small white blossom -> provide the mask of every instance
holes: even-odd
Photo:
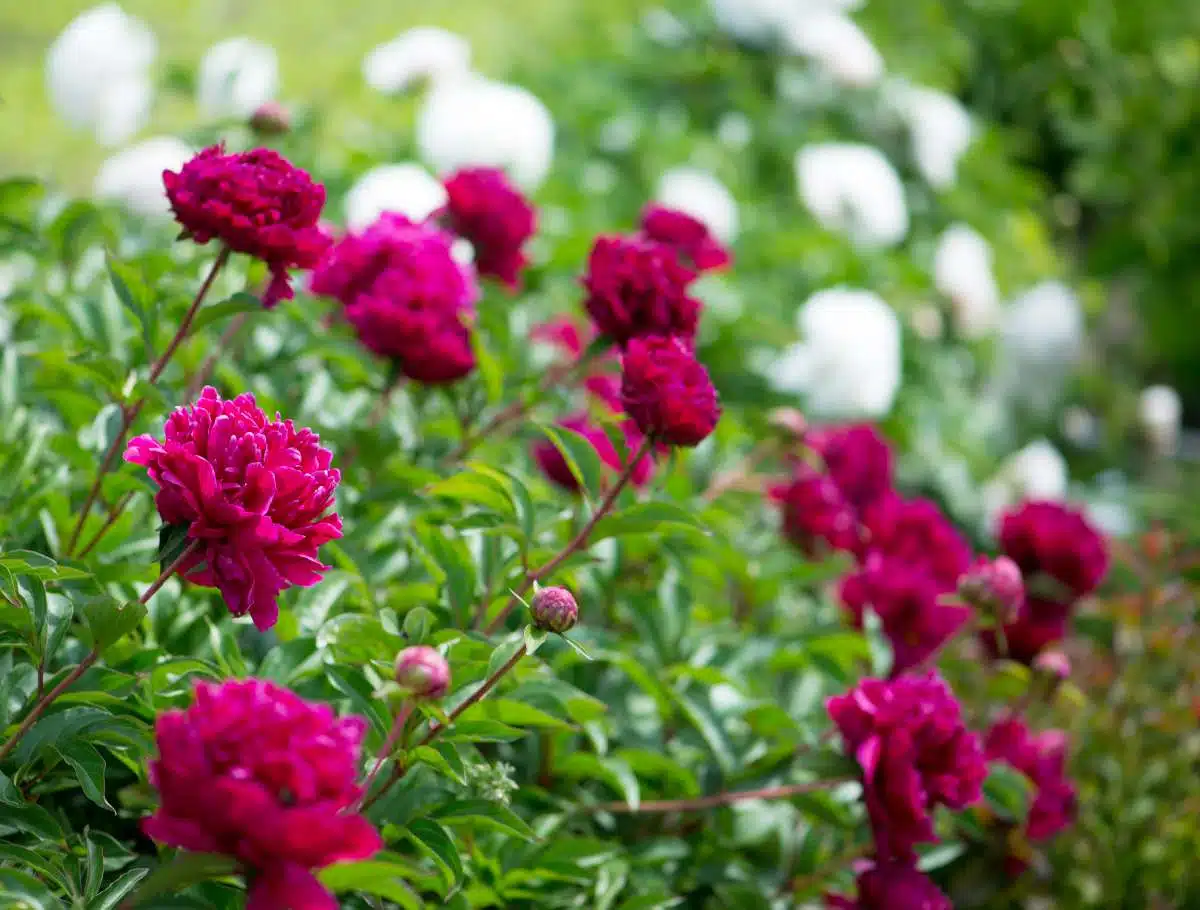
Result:
[[[192,149],[185,143],[174,137],[161,136],[147,139],[120,151],[110,157],[101,165],[93,184],[93,194],[97,199],[115,202],[143,217],[166,217],[170,212],[162,176],[164,170],[178,170],[193,154]]]
[[[886,95],[909,131],[912,155],[918,169],[927,182],[936,189],[947,189],[956,182],[959,161],[969,148],[974,137],[974,129],[969,112],[958,100],[946,93],[896,80],[887,87]]]
[[[894,311],[881,297],[870,291],[834,287],[814,293],[797,311],[797,324],[803,340],[787,349],[767,370],[768,379],[779,390],[803,394],[809,415],[825,419],[878,418],[887,415],[893,404],[901,382],[901,335],[899,322]]]
[[[148,118],[153,96],[153,83],[150,71],[157,54],[157,41],[144,21],[128,15],[114,2],[92,8],[76,17],[55,40],[47,53],[45,75],[51,103],[62,118],[73,127],[91,130],[104,145],[118,145],[140,130]]]
[[[1068,465],[1060,452],[1046,439],[1038,439],[1010,456],[1000,467],[995,475],[983,485],[982,496],[986,527],[993,529],[1000,513],[1026,500],[1062,500],[1066,496],[1069,483]]]
[[[550,112],[537,97],[522,87],[488,80],[476,75],[436,82],[425,99],[417,118],[416,139],[421,158],[440,175],[465,167],[488,166],[504,168],[515,182],[527,190],[534,190],[547,177],[553,158],[555,128]]]
[[[844,233],[856,244],[866,248],[890,247],[901,242],[907,234],[909,221],[903,186],[895,169],[878,149],[864,144],[830,142],[805,146],[797,154],[795,164],[800,196],[811,214],[826,228]]]
[[[279,86],[279,67],[277,54],[273,47],[249,37],[234,37],[217,43],[206,52],[199,65],[197,80],[197,99],[201,110],[207,117],[247,119],[264,103],[275,99]]]
[[[1164,385],[1156,385],[1145,388],[1139,397],[1138,416],[1145,436],[1154,452],[1160,455],[1173,455],[1178,447],[1182,424],[1182,404],[1179,394],[1174,388]]]
[[[1046,281],[1023,293],[1005,309],[1001,330],[1000,374],[1001,386],[1007,391],[1041,409],[1049,408],[1058,396],[1064,380],[1081,356],[1083,344],[1084,320],[1079,300],[1069,288],[1057,281]]]
[[[704,223],[713,234],[724,243],[732,243],[738,232],[739,218],[737,202],[723,183],[708,171],[687,167],[679,167],[664,173],[659,179],[655,196],[656,200],[664,206],[683,212]]]
[[[446,203],[447,195],[443,185],[418,164],[408,162],[378,166],[361,175],[347,192],[343,205],[347,227],[352,230],[361,230],[372,224],[383,212],[396,212],[416,221],[423,220]]]
[[[422,81],[434,81],[446,76],[465,74],[470,71],[471,51],[469,42],[458,34],[436,27],[423,26],[409,29],[391,40],[374,48],[363,60],[362,69],[364,78],[370,87],[380,92],[390,94],[402,92]]]
[[[812,60],[822,71],[839,84],[854,87],[868,87],[877,83],[884,75],[884,60],[865,32],[849,17],[833,10],[817,10],[810,14],[796,16],[786,25],[785,38],[787,48],[794,53]]]
[[[999,292],[993,272],[992,251],[985,238],[967,224],[957,223],[947,228],[940,237],[934,256],[933,269],[936,288],[950,300],[956,328],[963,337],[974,339],[985,336],[997,328],[1000,316]]]

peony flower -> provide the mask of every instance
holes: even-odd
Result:
[[[1028,595],[1015,620],[1003,626],[1004,646],[1002,650],[999,638],[993,630],[986,630],[981,633],[982,643],[989,654],[1030,666],[1045,649],[1062,641],[1066,636],[1070,609],[1059,603]]]
[[[852,424],[843,426],[822,428],[808,433],[805,438],[806,444],[821,456],[825,469],[842,494],[854,509],[862,513],[892,489],[893,471],[891,447],[871,424]]]
[[[570,360],[575,360],[583,353],[585,344],[585,335],[575,320],[568,316],[556,316],[533,327],[529,333],[530,340],[547,344],[566,355]]]
[[[160,843],[186,850],[227,855],[237,859],[248,879],[248,909],[336,908],[336,899],[321,886],[312,871],[339,861],[368,859],[384,847],[382,839],[368,821],[352,809],[362,793],[356,782],[365,722],[356,717],[337,719],[327,705],[305,701],[292,692],[264,679],[196,683],[194,703],[188,709],[168,711],[158,716],[154,730],[159,757],[150,763],[150,778],[160,797],[160,808],[142,823],[147,836]]]
[[[599,457],[602,464],[616,472],[620,472],[628,458],[640,447],[642,435],[629,421],[622,425],[622,432],[625,438],[624,451],[619,454],[614,444],[603,428],[595,424],[585,415],[577,415],[560,420],[556,425],[580,434],[589,442]],[[563,455],[555,445],[546,438],[533,444],[532,453],[538,466],[548,479],[558,486],[571,492],[580,492],[580,486]],[[646,454],[639,460],[630,477],[630,482],[636,487],[645,486],[653,472],[654,463],[652,455]]]
[[[363,233],[349,233],[340,240],[310,277],[311,292],[335,298],[344,305],[346,321],[354,327],[365,347],[379,355],[391,359],[403,374],[413,380],[431,384],[453,382],[468,374],[476,365],[468,324],[480,292],[472,270],[453,259],[451,236],[432,223],[415,224],[402,215],[386,213]]]
[[[810,416],[837,419],[880,418],[890,411],[900,386],[901,372],[901,335],[899,322],[894,312],[883,299],[869,291],[836,288],[816,292],[797,310],[796,319],[803,341],[788,347],[768,369],[767,378],[778,390],[803,394]]]
[[[332,510],[341,472],[331,468],[332,453],[319,445],[319,436],[306,428],[297,430],[290,420],[269,420],[249,393],[224,401],[214,389],[207,386],[194,406],[176,409],[167,420],[162,442],[146,434],[129,441],[124,457],[127,462],[144,466],[158,489],[155,504],[165,525],[187,525],[187,536],[200,547],[179,571],[192,583],[218,588],[235,617],[249,613],[258,629],[271,629],[278,617],[278,595],[292,585],[308,587],[318,582],[327,567],[316,558],[319,546],[341,536],[341,520]]]
[[[148,118],[154,89],[150,71],[157,54],[157,43],[153,34],[142,20],[124,13],[117,3],[105,3],[81,14],[71,21],[49,48],[44,73],[51,102],[58,114],[72,127],[91,130],[101,143],[112,146],[123,142],[140,130]]]
[[[910,864],[899,862],[876,862],[870,864],[857,875],[857,897],[852,899],[836,895],[826,895],[826,906],[832,910],[953,910],[953,904],[934,884],[928,877]]]
[[[939,804],[958,810],[979,801],[987,769],[978,737],[965,728],[958,702],[945,682],[934,671],[918,676],[902,676],[889,681],[865,679],[847,694],[828,699],[827,708],[846,746],[862,769],[865,797],[879,858],[913,861],[915,844],[937,841],[931,811]]]
[[[774,486],[769,492],[770,498],[780,505],[784,536],[809,557],[819,557],[830,551],[857,552],[860,540],[858,515],[832,478],[803,466],[788,484]]]
[[[652,203],[643,211],[641,219],[641,233],[650,240],[671,247],[680,259],[689,264],[698,272],[702,272],[724,268],[732,261],[729,251],[714,238],[705,224],[690,215]]]
[[[981,557],[971,569],[963,574],[958,581],[957,594],[965,602],[985,615],[1004,623],[1016,622],[1025,599],[1024,581],[1020,569],[1015,562],[1004,555],[992,560]]]
[[[200,109],[208,117],[247,120],[264,104],[275,99],[279,86],[279,70],[278,57],[273,47],[248,37],[235,37],[218,42],[206,52],[200,63],[197,78],[197,98]]]
[[[1164,456],[1174,455],[1178,447],[1182,422],[1182,404],[1179,394],[1174,388],[1164,385],[1156,385],[1145,388],[1138,399],[1138,416],[1145,437],[1155,453]]]
[[[674,446],[696,446],[714,431],[721,413],[718,396],[707,372],[688,346],[676,338],[652,336],[632,339],[626,344],[622,359],[621,403],[641,433],[662,444]]]
[[[597,331],[623,346],[632,338],[649,335],[674,335],[690,340],[695,336],[701,304],[686,292],[696,274],[681,264],[671,247],[647,239],[602,235],[596,239],[589,256],[587,273],[581,280],[587,292],[584,305]]]
[[[953,591],[960,576],[971,566],[972,552],[967,540],[932,501],[920,498],[907,499],[893,493],[878,499],[865,513],[864,523],[867,536],[865,546],[867,550],[921,569],[941,586],[942,591]]]
[[[1006,308],[1001,329],[1000,385],[1012,394],[1038,408],[1048,409],[1058,397],[1064,380],[1083,352],[1084,318],[1079,298],[1061,282],[1047,281],[1022,294]]]
[[[1026,776],[1034,788],[1025,825],[1026,835],[1033,841],[1046,840],[1070,826],[1074,820],[1077,800],[1076,790],[1066,774],[1067,737],[1061,731],[1053,730],[1033,735],[1020,717],[1010,716],[995,723],[985,736],[984,747],[988,760],[1003,762]]]
[[[467,74],[470,70],[471,49],[467,40],[452,32],[436,27],[423,26],[406,30],[390,41],[377,46],[363,59],[362,70],[364,79],[373,90],[388,94],[403,92],[419,82]]]
[[[578,622],[579,610],[576,600],[568,589],[560,587],[543,587],[534,594],[530,607],[533,624],[540,630],[557,633],[561,635],[573,628]]]
[[[1099,586],[1108,568],[1107,550],[1103,537],[1087,520],[1082,513],[1060,503],[1034,500],[1002,516],[998,534],[1001,550],[1017,564],[1031,588],[1045,599],[1056,600],[1067,604],[1092,592]],[[1048,576],[1061,591],[1038,591],[1038,576]]]
[[[416,142],[422,159],[437,172],[443,174],[469,167],[494,167],[503,169],[519,185],[527,191],[536,190],[549,172],[554,150],[554,122],[547,108],[536,96],[521,87],[488,80],[474,74],[441,81],[434,85],[426,97],[418,114],[416,129]]]
[[[896,171],[879,150],[867,145],[838,142],[805,145],[796,155],[795,168],[801,199],[814,218],[826,229],[843,233],[855,244],[866,249],[891,247],[901,242],[908,233],[909,219],[903,186]]]
[[[325,201],[325,187],[312,181],[308,174],[268,148],[227,155],[220,145],[201,151],[177,171],[165,170],[162,177],[175,218],[194,242],[204,244],[215,238],[235,252],[245,253],[266,262],[273,276],[262,301],[267,308],[294,296],[287,272],[289,268],[313,269],[329,246],[329,239],[317,224]]]
[[[998,326],[1000,314],[999,293],[993,271],[991,248],[983,236],[967,225],[957,222],[945,230],[939,239],[933,262],[934,280],[937,290],[950,300],[957,330],[964,338],[975,339],[985,336]]]
[[[884,73],[884,60],[868,36],[850,17],[831,9],[818,9],[809,13],[793,17],[785,27],[784,41],[790,51],[810,60],[838,84],[858,88],[866,88],[878,83]]]
[[[143,140],[109,157],[101,166],[93,183],[93,196],[98,199],[117,203],[135,214],[149,218],[169,218],[170,206],[164,189],[162,171],[180,168],[193,154],[192,150],[178,138],[161,136]]]
[[[897,80],[889,86],[887,94],[892,105],[909,130],[911,141],[911,152],[917,168],[928,183],[936,189],[947,189],[956,182],[958,163],[969,147],[974,137],[974,129],[969,112],[956,98],[943,92]]]
[[[739,217],[737,202],[724,184],[708,171],[689,167],[678,167],[663,173],[659,179],[655,194],[655,201],[663,208],[687,215],[703,224],[707,230],[722,244],[731,244],[738,234]],[[645,230],[645,216],[643,216],[643,229]]]
[[[445,222],[452,231],[470,242],[475,250],[475,266],[480,274],[493,276],[515,291],[520,285],[520,274],[528,261],[521,248],[536,230],[536,212],[519,191],[511,186],[502,171],[494,168],[473,168],[458,171],[444,182],[448,202],[443,212]]]
[[[449,663],[441,653],[433,648],[425,646],[411,646],[400,651],[395,661],[394,674],[397,683],[411,697],[419,699],[438,699],[448,692],[451,680]]]
[[[368,227],[386,212],[401,214],[413,221],[423,221],[447,203],[447,193],[442,184],[415,162],[377,166],[362,174],[349,189],[344,199],[343,206],[347,227],[353,231],[361,231]]]

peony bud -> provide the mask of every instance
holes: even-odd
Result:
[[[797,439],[802,439],[810,428],[802,412],[797,409],[788,407],[780,407],[772,410],[768,413],[768,421],[773,428],[785,435]]]
[[[1038,655],[1033,662],[1033,668],[1036,673],[1050,680],[1055,684],[1064,681],[1069,678],[1071,671],[1070,661],[1066,654],[1059,650],[1047,650]]]
[[[993,561],[981,560],[959,578],[957,594],[962,600],[1001,623],[1008,624],[1016,621],[1025,596],[1022,574],[1016,563],[1006,556],[1000,556]]]
[[[248,123],[254,131],[262,135],[278,135],[288,132],[291,126],[291,119],[289,111],[280,103],[276,101],[267,101],[256,108]]]
[[[531,608],[533,623],[539,630],[562,634],[573,628],[578,620],[578,605],[570,591],[561,587],[545,587],[537,591],[532,599]]]
[[[450,684],[450,670],[446,659],[435,649],[425,646],[414,646],[405,649],[398,654],[395,665],[395,676],[397,683],[415,698],[439,698],[448,691]]]

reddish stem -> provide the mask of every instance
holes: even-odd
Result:
[[[362,796],[359,801],[361,805],[365,799],[380,771],[395,749],[397,743],[401,738],[413,710],[411,701],[404,704],[395,718],[388,735],[376,755],[376,762],[365,781],[362,788]]]

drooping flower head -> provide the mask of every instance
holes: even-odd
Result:
[[[670,246],[644,238],[603,235],[596,239],[589,257],[588,270],[582,281],[587,293],[584,305],[598,332],[623,346],[632,338],[654,335],[679,336],[689,341],[695,336],[701,304],[686,293],[696,274],[681,264],[675,252]]]
[[[826,906],[832,910],[954,910],[951,901],[934,884],[927,876],[911,865],[900,862],[876,862],[863,869],[857,876],[857,896],[853,899],[837,895],[826,895]]]
[[[811,557],[820,556],[829,551],[856,551],[859,544],[859,523],[857,515],[831,477],[802,465],[789,483],[777,485],[770,490],[770,497],[780,505],[784,535],[800,550]]]
[[[262,300],[266,308],[294,296],[287,269],[315,267],[331,241],[317,224],[325,201],[325,188],[271,149],[256,149],[249,152],[226,154],[222,146],[212,146],[198,153],[177,172],[167,170],[162,173],[166,193],[177,221],[192,240],[203,245],[214,238],[235,252],[245,253],[267,263],[273,278]]]
[[[622,427],[622,434],[625,438],[624,452],[619,452],[608,434],[585,414],[577,414],[558,421],[558,426],[582,435],[595,450],[600,458],[601,463],[616,473],[620,472],[626,461],[640,446],[642,437],[636,428],[627,422]],[[563,455],[555,445],[546,438],[533,444],[532,453],[537,465],[552,483],[571,492],[580,492],[580,486]],[[630,482],[637,487],[644,486],[653,472],[653,455],[648,453],[640,458],[630,477]]]
[[[150,779],[160,795],[160,808],[142,823],[145,833],[154,840],[180,849],[233,856],[246,870],[249,882],[248,906],[257,910],[282,910],[289,907],[336,907],[336,903],[311,872],[337,861],[368,859],[384,846],[371,824],[351,809],[362,793],[356,781],[365,723],[358,717],[336,718],[328,706],[305,701],[292,692],[266,680],[250,679],[196,684],[193,706],[160,714],[154,728],[159,757],[150,764]]]
[[[689,347],[678,339],[652,336],[632,339],[626,345],[622,359],[621,401],[624,409],[642,434],[653,437],[657,442],[675,446],[696,446],[714,430],[721,413],[718,396],[706,370]]]
[[[999,531],[1000,548],[1017,564],[1030,584],[1036,586],[1036,576],[1046,575],[1064,589],[1054,600],[1068,601],[1082,597],[1095,590],[1107,572],[1108,558],[1103,536],[1077,511],[1060,503],[1049,501],[1026,502],[1017,509],[1002,516]]]
[[[732,258],[729,252],[702,221],[684,212],[657,204],[650,204],[642,213],[640,226],[642,234],[649,239],[668,246],[675,250],[680,259],[691,264],[696,271],[701,272],[723,269],[731,263]]]
[[[468,374],[475,366],[469,324],[479,292],[473,271],[454,260],[451,251],[453,237],[430,223],[416,224],[400,214],[385,213],[362,233],[347,233],[312,274],[310,285],[312,292],[335,298],[345,306],[345,319],[355,328],[363,345],[378,355],[391,359],[405,376],[424,383],[450,383]]]
[[[1077,797],[1076,790],[1066,774],[1067,738],[1061,731],[1052,730],[1033,735],[1020,717],[1010,715],[994,724],[985,736],[985,752],[989,760],[1003,762],[1025,775],[1034,788],[1025,827],[1027,837],[1034,841],[1046,840],[1070,826],[1075,817]]]
[[[520,287],[520,273],[528,262],[521,248],[536,230],[536,212],[524,196],[508,180],[503,171],[497,168],[468,168],[456,172],[444,182],[448,201],[443,213],[446,224],[453,232],[469,240],[475,251],[475,266],[480,274],[494,277],[512,289]]]
[[[821,456],[827,472],[849,504],[861,514],[891,490],[893,479],[893,459],[890,445],[871,424],[851,424],[814,430],[806,436],[805,442]]]
[[[937,804],[959,810],[979,800],[987,769],[979,739],[964,726],[958,702],[945,682],[934,672],[897,677],[893,680],[865,679],[847,694],[831,698],[826,705],[847,749],[861,768],[866,802],[879,858],[912,861],[916,843],[937,842],[931,812]]]
[[[179,569],[191,583],[218,588],[234,616],[249,613],[258,629],[270,629],[278,619],[278,595],[289,586],[312,586],[327,568],[316,558],[320,545],[341,536],[341,520],[332,510],[341,472],[331,467],[332,453],[319,445],[319,436],[307,428],[297,429],[290,420],[269,420],[249,393],[224,401],[214,389],[207,386],[194,406],[178,408],[168,417],[162,441],[148,435],[136,437],[127,446],[124,460],[147,467],[150,478],[158,487],[155,503],[165,525],[186,525],[188,539],[199,542],[198,550]]]

